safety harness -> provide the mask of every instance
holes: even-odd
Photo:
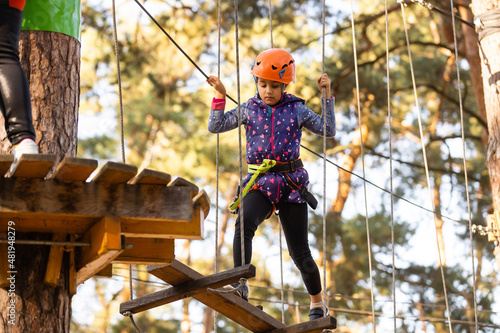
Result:
[[[296,160],[278,164],[276,160],[264,159],[263,163],[259,165],[255,164],[248,164],[248,172],[253,174],[244,189],[240,198],[240,188],[238,185],[237,193],[229,207],[230,213],[237,214],[241,200],[254,185],[255,182],[264,174],[268,172],[279,173],[283,173],[285,177],[287,185],[282,196],[282,200],[288,196],[292,190],[298,191],[302,199],[308,203],[312,209],[316,209],[318,203],[315,197],[309,192],[305,186],[300,186],[293,182],[288,173],[293,172],[298,169],[303,167],[303,164],[300,158]]]

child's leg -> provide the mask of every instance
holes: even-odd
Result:
[[[244,219],[243,218],[244,229],[245,263],[247,264],[251,263],[252,251],[252,240],[258,227],[272,211],[273,207],[270,201],[259,190],[252,190],[247,193],[243,200],[243,207]],[[233,241],[233,253],[234,267],[242,266],[241,253],[241,240],[240,217],[238,216],[235,226],[235,233]]]
[[[22,20],[22,12],[6,5],[0,5],[0,108],[5,120],[5,125],[8,137],[12,144],[16,145],[26,138],[35,140],[35,133],[32,122],[30,93],[27,79],[19,61],[18,48],[19,39]]]
[[[279,205],[279,214],[290,255],[295,264],[299,270],[307,290],[310,295],[313,303],[322,302],[321,292],[322,288],[319,270],[311,254],[308,241],[308,223],[307,204],[288,203],[286,202]]]

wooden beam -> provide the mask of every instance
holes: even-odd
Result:
[[[77,285],[82,283],[100,271],[106,266],[123,251],[120,233],[120,219],[117,217],[108,217],[102,219],[88,230],[81,238],[82,242],[90,242],[92,246],[79,249],[79,256],[77,256],[77,275],[76,279]]]
[[[144,238],[184,239],[204,239],[204,214],[199,205],[194,210],[190,221],[152,220],[147,221],[131,218],[122,218],[121,229],[122,234],[127,237]]]
[[[12,163],[14,159],[12,154],[0,154],[0,177],[4,177],[4,176],[10,168]]]
[[[94,275],[94,277],[111,278],[112,276],[113,269],[113,265],[112,264],[108,264],[101,270]]]
[[[100,170],[97,174],[92,180],[92,182],[96,182],[113,183],[115,184],[120,183],[126,183],[136,175],[137,171],[137,167],[130,165],[122,163],[112,162],[107,162]]]
[[[129,181],[129,184],[150,184],[167,185],[171,180],[171,175],[167,173],[157,171],[149,169],[144,169],[135,177]]]
[[[83,216],[101,217],[108,215],[135,218],[154,219],[158,220],[165,219],[177,221],[191,221],[193,212],[191,190],[186,187],[169,187],[157,185],[136,185],[87,182],[62,182],[54,180],[0,178],[0,217],[2,212],[58,214],[65,219],[63,215],[70,214],[74,217]]]
[[[57,179],[63,181],[83,181],[87,180],[92,173],[98,166],[97,160],[72,157],[66,156],[63,160],[58,166],[52,178]]]
[[[268,333],[319,333],[324,332],[322,331],[326,329],[332,330],[337,328],[337,322],[335,318],[330,316],[331,317],[326,317],[290,326],[283,328],[276,329],[265,332]]]
[[[117,257],[113,261],[113,263],[130,264],[139,264],[162,265],[172,263],[175,257],[174,250],[174,239],[160,239],[154,238],[150,239],[146,238],[126,238],[127,248]],[[127,247],[132,244],[132,249]]]
[[[68,284],[68,290],[70,294],[71,295],[75,295],[77,291],[76,270],[75,248],[72,248],[70,252],[69,253],[69,263]],[[76,235],[70,235],[70,241],[75,241],[76,239]]]
[[[225,294],[207,291],[207,292],[194,295],[193,298],[213,309],[253,332],[266,332],[273,329],[282,328],[286,327],[286,325],[237,296],[233,294]],[[172,264],[167,266],[148,266],[148,271],[160,279],[174,286],[183,283],[201,278],[204,276],[176,260]]]
[[[128,312],[135,313],[141,312],[156,307],[198,294],[205,293],[207,288],[218,288],[228,284],[236,282],[241,278],[250,278],[255,276],[255,267],[252,265],[245,265],[223,272],[218,273],[208,276],[185,282],[169,288],[120,304],[120,313],[123,314]]]
[[[50,248],[46,272],[45,274],[44,283],[52,287],[57,287],[60,275],[63,257],[64,251],[64,246],[52,245]],[[52,237],[52,241],[56,241],[60,242],[66,240],[66,234],[60,233],[55,233]]]
[[[45,178],[47,174],[52,168],[54,164],[56,159],[56,155],[50,154],[23,154],[20,158],[16,163],[13,170],[10,174],[10,177],[23,178]]]
[[[1,261],[0,259],[0,288],[5,288],[9,286],[10,282],[7,278],[11,275],[7,273],[12,270],[9,268],[8,255],[8,244],[6,243],[0,243],[0,255],[2,259]],[[7,229],[2,229],[5,230]]]

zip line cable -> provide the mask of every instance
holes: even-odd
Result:
[[[423,127],[416,85],[411,51],[409,37],[404,8],[405,4],[401,3],[401,7],[403,22],[405,29],[405,34],[407,46],[410,69],[414,93],[415,107],[417,111],[420,138],[422,147],[422,151],[425,168],[426,179],[429,192],[429,196],[433,210],[433,214],[435,226],[437,225],[437,213],[435,210],[434,199],[432,193],[432,189],[429,172],[428,163],[424,141]],[[436,229],[436,237],[438,256],[445,302],[446,306],[446,313],[449,325],[448,324],[449,332],[453,333],[451,322],[451,314],[449,308],[448,300],[446,283],[442,261],[441,251],[440,249],[437,228]]]
[[[462,137],[463,159],[464,172],[468,214],[470,247],[472,267],[472,280],[473,298],[475,322],[475,332],[478,333],[478,321],[476,287],[476,275],[473,244],[472,227],[472,218],[467,171],[465,139],[463,109],[462,96],[461,83],[459,62],[458,47],[456,28],[455,24],[454,1],[450,0],[452,22],[455,53],[455,59],[457,78],[457,85],[459,98],[460,116],[461,131]]]
[[[193,65],[207,80],[208,76],[196,63],[178,44],[166,31],[158,22],[149,12],[138,0],[134,0],[141,8],[146,14],[169,39],[177,48]],[[237,101],[230,96],[226,94],[226,97],[235,103],[239,103]]]
[[[358,67],[355,29],[354,20],[354,1],[351,0],[351,15],[352,29],[353,51],[355,73],[357,106],[358,118],[358,123],[360,138],[360,144],[362,168],[363,178],[366,178],[365,169],[365,164],[362,122],[361,108],[360,104],[361,104],[359,95],[360,93],[360,89]],[[373,327],[373,332],[376,333],[375,309],[374,292],[373,272],[372,263],[370,228],[368,213],[367,194],[366,182],[364,180],[363,185],[365,215],[365,220],[366,230],[369,273],[370,285],[372,319]],[[326,162],[325,164],[325,171],[326,169]]]

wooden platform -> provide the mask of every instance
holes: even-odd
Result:
[[[194,184],[182,178],[172,180],[169,174],[147,169],[138,173],[135,166],[112,162],[106,163],[93,178],[89,178],[98,166],[97,160],[66,157],[59,165],[54,166],[55,156],[40,154],[36,155],[23,155],[13,170],[9,171],[13,160],[11,155],[0,155],[0,239],[5,237],[8,223],[14,223],[16,235],[24,232],[51,233],[53,242],[72,241],[90,243],[90,246],[77,247],[71,253],[75,256],[76,286],[114,263],[167,264],[174,260],[174,239],[203,239],[203,222],[209,212],[210,204],[208,195]],[[47,269],[46,283],[55,284],[59,276],[60,264],[55,263],[62,257],[61,251],[63,247],[54,245],[51,249],[51,260]],[[5,270],[0,273],[0,286],[6,283]],[[7,257],[5,246],[0,245],[1,256]],[[46,176],[51,170],[55,170],[50,178]],[[16,241],[21,241],[20,236],[16,236]]]
[[[225,272],[212,275],[206,277],[174,259],[171,264],[162,266],[148,266],[148,272],[173,286],[162,291],[122,303],[120,307],[120,313],[124,314],[128,312],[135,313],[172,302],[187,297],[192,297],[253,332],[270,332],[277,333],[300,332],[304,333],[321,332],[326,329],[336,329],[336,318],[328,317],[295,325],[288,326],[234,294],[208,291],[207,287],[216,288],[232,282],[237,282],[240,277],[253,277],[255,272],[251,265],[241,267]]]

